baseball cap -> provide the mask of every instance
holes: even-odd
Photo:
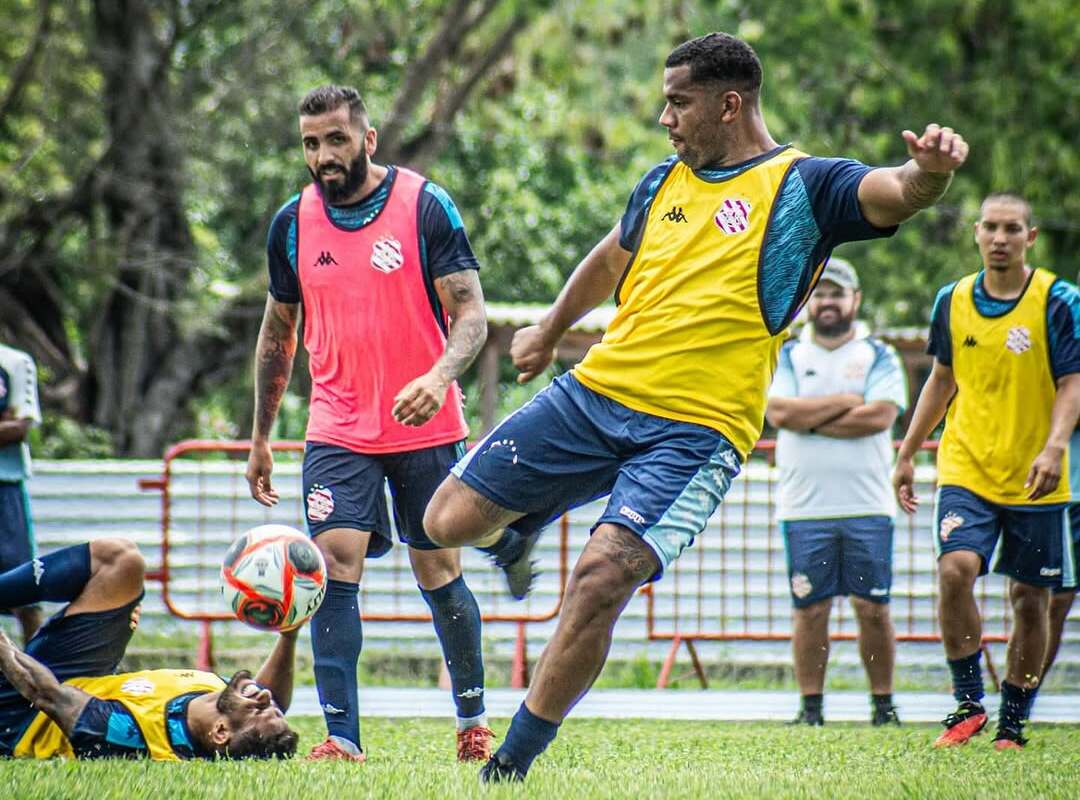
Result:
[[[830,257],[820,277],[821,281],[830,281],[844,288],[858,291],[860,287],[858,276],[853,266],[847,261],[841,258]]]

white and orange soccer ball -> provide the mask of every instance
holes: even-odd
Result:
[[[238,619],[257,629],[280,631],[299,627],[317,611],[325,594],[327,578],[326,566],[322,555],[309,537],[289,526],[277,524],[267,524],[250,529],[235,540],[228,549],[221,568],[221,586],[225,604]]]

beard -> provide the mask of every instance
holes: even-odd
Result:
[[[854,315],[846,316],[837,312],[833,322],[827,323],[820,322],[820,311],[818,315],[810,319],[811,323],[816,334],[828,338],[837,337],[848,333],[851,329],[854,322]]]
[[[363,184],[367,178],[369,165],[367,154],[363,152],[346,167],[341,167],[344,173],[343,179],[326,180],[318,173],[309,169],[313,177],[319,185],[326,202],[332,205],[343,203],[353,196]]]
[[[240,670],[233,675],[225,689],[220,694],[216,702],[216,707],[217,711],[223,714],[229,715],[236,710],[239,705],[237,698],[239,697],[238,684],[243,680],[252,678],[251,673],[246,670]]]

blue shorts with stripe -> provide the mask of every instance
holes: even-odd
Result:
[[[962,550],[974,552],[982,556],[981,574],[986,574],[996,548],[999,554],[992,570],[1023,583],[1035,586],[1071,588],[1076,586],[1076,567],[1073,538],[1069,509],[1066,505],[1043,506],[1005,506],[991,502],[962,487],[946,485],[939,488],[935,498],[934,544],[938,558],[947,553]]]
[[[1073,573],[1080,582],[1080,502],[1075,502],[1069,505],[1069,523],[1072,531],[1073,541],[1073,562],[1074,564]],[[1076,586],[1067,587],[1060,583],[1053,588],[1054,593],[1058,593],[1073,592],[1077,590]]]
[[[879,515],[844,518],[782,521],[781,528],[785,544],[791,594],[795,608],[803,608],[825,599],[839,595],[860,597],[873,602],[888,603],[890,598],[894,523],[889,516]]]
[[[0,573],[14,568],[34,558],[36,554],[30,513],[29,500],[25,485],[22,481],[0,481]]]
[[[609,503],[596,524],[611,523],[626,527],[642,538],[656,554],[663,571],[699,534],[740,470],[740,457],[725,436],[710,428],[635,411],[589,389],[569,373],[559,377],[524,406],[509,416],[451,470],[461,481],[502,507],[525,515],[510,527],[525,534],[536,531],[568,510],[610,494]]]
[[[398,538],[408,546],[423,550],[440,549],[426,535],[423,528],[423,515],[434,492],[448,475],[451,467],[464,453],[464,443],[459,442],[403,452],[372,455],[359,453],[338,446],[310,441],[306,445],[302,471],[303,491],[307,528],[311,536],[336,527],[372,532],[366,557],[376,558],[388,553],[393,543],[385,486],[389,483]]]

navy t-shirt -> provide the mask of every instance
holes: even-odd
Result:
[[[771,331],[778,331],[795,317],[801,300],[807,296],[815,268],[841,243],[892,236],[898,226],[876,228],[865,219],[858,201],[858,186],[871,167],[851,159],[808,157],[794,162],[777,193],[771,213],[771,222],[762,243],[760,261],[763,310]],[[622,218],[620,246],[633,253],[639,245],[651,205],[664,179],[679,159],[672,156],[650,170],[633,190]],[[729,180],[786,150],[789,146],[780,146],[747,161],[723,168],[694,170],[696,177],[713,184]]]
[[[430,295],[434,297],[434,279],[465,269],[479,269],[479,263],[468,240],[460,214],[448,193],[434,182],[427,181],[420,196],[419,227],[421,260]],[[297,267],[297,222],[300,194],[295,194],[279,209],[270,225],[267,244],[268,267],[270,278],[269,293],[280,303],[299,303],[301,298]],[[389,165],[387,175],[371,194],[354,204],[341,206],[325,206],[335,225],[349,230],[359,230],[377,217],[389,196],[398,169]]]

